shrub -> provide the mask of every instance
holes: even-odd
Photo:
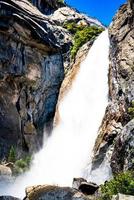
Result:
[[[134,195],[134,172],[132,172],[128,171],[128,172],[121,173],[117,175],[111,180],[107,182],[103,185],[102,184],[101,188],[102,198],[101,196],[100,200],[111,200],[112,196],[117,194],[120,193],[128,195]]]
[[[133,117],[134,119],[134,108],[133,107],[129,107],[128,110],[128,112],[132,119]]]
[[[70,30],[71,33],[76,33],[74,34],[73,45],[71,49],[71,57],[74,58],[76,54],[80,47],[86,43],[87,42],[95,39],[104,29],[99,27],[93,26],[84,26],[86,27],[80,26],[74,26],[74,27],[73,29],[73,24],[68,24],[67,29]]]
[[[59,3],[64,3],[64,0],[58,0]]]
[[[77,31],[79,31],[83,29],[83,26],[81,25],[76,24],[78,23],[72,22],[65,22],[63,26],[65,28],[72,34],[74,35]]]
[[[26,171],[29,169],[31,161],[31,156],[26,156],[25,158],[17,160],[14,165],[14,170],[13,171],[14,175],[17,175]]]
[[[128,113],[132,119],[133,117],[134,119],[134,99],[131,103],[131,105],[128,109]]]

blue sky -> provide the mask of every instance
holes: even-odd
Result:
[[[112,20],[113,17],[120,6],[121,5],[127,1],[125,0],[65,0],[67,4],[68,4],[78,9],[78,10],[88,14],[89,16],[94,17],[100,20],[103,24],[108,25],[109,25]]]

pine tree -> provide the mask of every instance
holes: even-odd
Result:
[[[16,160],[16,152],[14,147],[12,146],[9,152],[8,161],[9,162],[13,162],[13,164]]]

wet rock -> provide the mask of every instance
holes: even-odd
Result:
[[[67,187],[50,186],[49,185],[43,186],[40,185],[40,186],[31,187],[26,189],[26,195],[25,200],[36,200],[34,199],[38,200],[40,199],[45,200],[49,200],[47,199],[51,200],[55,199],[56,200],[89,200],[86,196],[74,189]]]

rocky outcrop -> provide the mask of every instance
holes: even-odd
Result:
[[[133,137],[133,129],[134,121],[132,120],[133,116],[134,84],[134,31],[134,1],[129,1],[128,3],[123,5],[119,10],[113,20],[113,22],[109,29],[110,43],[110,58],[109,81],[109,104],[106,110],[106,113],[103,120],[96,143],[94,151],[95,151],[95,155],[93,163],[93,168],[98,167],[104,158],[110,145],[113,150],[111,154],[111,166],[114,173],[124,170],[133,169],[132,159],[134,150]]]
[[[40,200],[38,199],[49,200],[47,199],[51,200],[55,199],[56,200],[91,200],[89,199],[84,195],[80,192],[74,189],[67,187],[62,187],[45,185],[43,186],[39,186],[31,187],[26,189],[26,195],[25,200]]]
[[[65,29],[56,26],[53,21],[46,16],[42,14],[26,0],[20,1],[17,0],[5,1],[0,0],[0,47],[1,45],[0,54],[0,150],[0,158],[6,157],[12,145],[15,149],[19,157],[24,152],[32,152],[40,146],[42,142],[43,129],[50,133],[52,127],[54,114],[61,83],[64,77],[64,71],[62,55],[61,54],[63,48],[65,52],[70,46],[70,35]]]
[[[103,24],[101,22],[94,18],[88,17],[87,15],[80,13],[76,10],[68,6],[63,6],[65,7],[62,7],[58,9],[50,16],[52,20],[56,22],[57,24],[62,25],[68,22],[74,22],[79,24],[80,26],[80,24],[87,25],[93,25],[105,28]]]

